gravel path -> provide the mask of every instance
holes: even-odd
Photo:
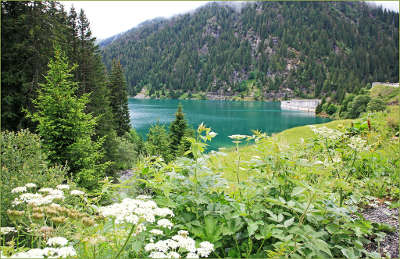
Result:
[[[392,209],[386,204],[382,202],[376,201],[371,201],[370,206],[363,211],[362,214],[364,218],[372,222],[379,223],[385,223],[394,227],[395,227],[396,231],[391,232],[387,233],[384,241],[380,245],[380,249],[379,253],[383,256],[388,252],[392,258],[399,258],[399,224],[398,217],[399,209]],[[371,244],[366,248],[371,251],[377,251],[378,249],[377,244]]]

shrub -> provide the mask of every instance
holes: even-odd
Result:
[[[369,103],[370,99],[369,95],[363,94],[355,97],[353,101],[349,103],[347,109],[349,118],[355,118],[359,117],[361,113],[366,111],[368,103]]]
[[[2,170],[1,177],[1,220],[2,226],[7,224],[9,220],[6,214],[6,210],[11,206],[11,190],[18,186],[23,186],[28,183],[40,184],[44,187],[60,184],[62,182],[67,171],[67,168],[59,166],[49,167],[46,154],[41,150],[42,144],[38,135],[32,133],[27,130],[22,130],[18,132],[10,132],[6,131],[1,133],[1,166]]]
[[[367,107],[367,110],[372,112],[377,111],[384,111],[386,109],[386,105],[384,101],[380,98],[374,98],[370,100]]]

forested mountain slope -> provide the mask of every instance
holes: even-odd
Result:
[[[267,99],[297,96],[302,97],[318,97],[329,96],[340,102],[344,97],[346,92],[354,92],[372,81],[398,81],[398,65],[399,14],[376,8],[372,8],[364,3],[354,2],[258,2],[233,6],[225,3],[211,3],[190,14],[181,15],[170,19],[159,19],[147,22],[129,31],[102,48],[103,60],[108,68],[114,58],[120,59],[125,69],[130,95],[138,93],[144,87],[152,97],[178,97],[184,93],[211,93],[229,96],[233,95],[252,96],[256,99]]]

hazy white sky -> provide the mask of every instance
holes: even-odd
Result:
[[[206,1],[133,1],[61,1],[68,11],[72,4],[78,12],[81,8],[83,8],[90,22],[93,35],[99,39],[103,39],[128,30],[147,20],[159,17],[163,17],[168,18],[178,14],[185,13],[195,9],[207,3]],[[396,1],[374,1],[376,4],[381,5],[385,8],[399,12],[399,3]]]

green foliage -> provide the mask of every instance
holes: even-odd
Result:
[[[11,209],[11,203],[13,199],[11,192],[12,189],[18,186],[23,186],[28,183],[40,184],[44,187],[54,186],[62,182],[67,172],[67,168],[58,165],[50,167],[47,161],[47,157],[46,153],[42,151],[42,143],[38,135],[29,132],[29,130],[23,130],[16,132],[2,131],[1,134],[1,193],[1,226],[7,226],[10,222],[10,221],[6,213],[7,209]]]
[[[131,181],[131,192],[138,194],[153,194],[157,203],[173,208],[176,216],[175,222],[199,239],[212,242],[216,248],[213,257],[272,257],[276,256],[289,257],[344,257],[348,258],[377,255],[364,250],[364,245],[376,236],[375,242],[384,234],[375,226],[362,218],[354,217],[357,203],[363,195],[388,195],[388,192],[379,193],[379,170],[388,172],[384,180],[396,194],[400,188],[394,163],[388,167],[388,161],[382,157],[378,158],[365,144],[365,136],[374,137],[362,123],[352,125],[360,130],[348,132],[330,131],[320,127],[312,139],[308,140],[287,150],[283,150],[273,139],[256,132],[255,136],[256,144],[241,152],[239,165],[232,163],[220,164],[225,159],[239,161],[233,153],[214,152],[207,155],[202,154],[205,144],[211,131],[200,124],[199,129],[203,134],[197,139],[190,139],[192,144],[191,151],[194,155],[194,160],[181,158],[168,165],[158,160],[147,160],[137,168],[135,179]],[[225,173],[232,168],[233,172],[240,170],[244,175],[238,183],[235,178],[228,182]],[[365,171],[365,164],[371,165],[379,161],[372,170]],[[235,141],[243,135],[232,135]]]
[[[147,140],[145,144],[148,154],[152,156],[160,156],[167,162],[171,161],[173,158],[169,148],[169,138],[166,130],[164,126],[160,124],[156,124],[152,126],[151,126],[147,135]]]
[[[90,138],[95,134],[96,119],[90,114],[83,113],[89,100],[87,93],[78,98],[75,94],[77,88],[77,84],[71,80],[71,72],[75,67],[70,68],[67,59],[60,49],[56,46],[54,59],[50,60],[48,65],[49,71],[45,77],[46,83],[41,85],[38,96],[33,102],[37,111],[29,115],[33,121],[38,123],[37,130],[43,142],[43,148],[52,164],[68,165],[71,173],[81,185],[87,188],[94,188],[98,186],[98,181],[104,174],[107,164],[100,162],[103,156],[103,152],[101,149],[103,140],[94,141]]]
[[[349,103],[348,102],[347,108],[348,114],[348,118],[355,118],[359,117],[361,113],[366,111],[367,110],[367,106],[370,100],[370,99],[369,95],[363,94],[355,96],[354,100]]]
[[[125,170],[133,167],[140,159],[146,155],[145,143],[139,134],[131,127],[131,130],[122,137],[115,137],[116,144],[116,148],[113,152],[112,157],[111,157],[114,162],[112,166],[112,171],[116,171]]]
[[[367,106],[367,110],[371,112],[378,111],[382,111],[386,109],[386,105],[384,101],[380,98],[374,98],[370,100]]]
[[[115,128],[119,137],[123,135],[130,130],[130,121],[128,105],[128,96],[127,92],[126,83],[124,77],[122,66],[119,61],[114,60],[109,78],[109,86],[111,94],[111,99],[110,97],[112,111],[114,118]]]

